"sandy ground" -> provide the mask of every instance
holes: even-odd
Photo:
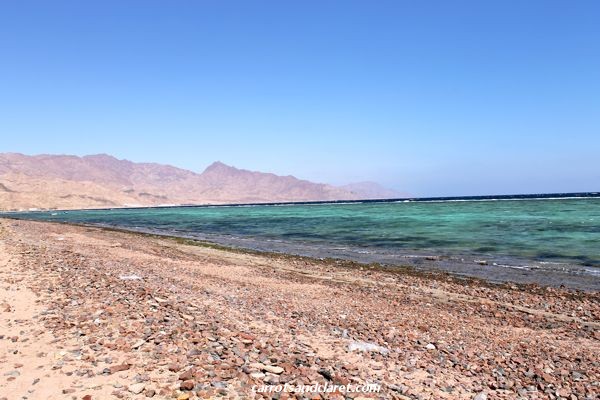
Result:
[[[358,266],[351,263],[231,251],[186,241],[74,226],[0,219],[0,399],[223,398],[289,398],[474,399],[597,399],[600,392],[600,295],[531,286],[491,285],[478,281],[465,281],[442,274],[418,274],[408,270],[388,271],[372,266]],[[291,388],[314,385],[337,385],[337,392],[318,395],[287,392],[266,394],[256,391],[266,384]],[[363,388],[366,383],[380,386],[380,393],[347,393],[339,386]]]

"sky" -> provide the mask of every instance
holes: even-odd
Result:
[[[200,172],[215,159],[235,166],[335,184],[369,180],[420,196],[596,191],[600,189],[600,1],[490,1],[146,1],[9,1],[0,1],[0,152],[68,154],[78,155],[107,153],[127,160],[165,163]]]

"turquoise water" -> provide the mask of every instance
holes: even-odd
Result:
[[[512,269],[514,274],[522,274],[524,270],[583,275],[597,284],[600,268],[600,198],[580,198],[576,199],[530,199],[493,201],[385,202],[372,203],[211,207],[190,207],[54,212],[16,213],[13,217],[105,225],[206,239],[229,245],[317,256],[328,256],[444,269],[463,274],[477,276],[476,270],[503,270]],[[427,260],[440,255],[441,262]],[[452,265],[460,265],[459,271],[453,271]]]

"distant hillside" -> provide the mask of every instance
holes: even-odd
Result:
[[[340,186],[340,188],[349,192],[362,199],[385,199],[402,198],[411,197],[410,193],[400,192],[386,188],[375,182],[359,182]]]
[[[13,153],[0,153],[0,210],[8,210],[38,208],[51,209],[93,208],[135,206],[267,202],[345,200],[386,197],[368,195],[364,191],[311,182],[293,177],[238,169],[216,161],[200,174],[171,166],[152,163],[136,163],[125,160],[120,160],[108,155],[94,155],[81,157],[64,155],[44,155],[30,156]]]

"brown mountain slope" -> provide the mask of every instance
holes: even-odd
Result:
[[[406,192],[400,192],[386,188],[375,182],[366,181],[364,182],[358,182],[340,186],[340,188],[350,192],[362,199],[384,199],[405,198],[412,197],[412,195]]]
[[[298,179],[292,176],[284,176],[238,169],[216,161],[201,174],[171,166],[152,163],[136,163],[106,155],[95,155],[82,157],[62,155],[44,155],[30,156],[13,153],[2,153],[0,157],[0,210],[40,208],[56,208],[60,209],[188,204],[341,200],[364,198],[359,192]]]

